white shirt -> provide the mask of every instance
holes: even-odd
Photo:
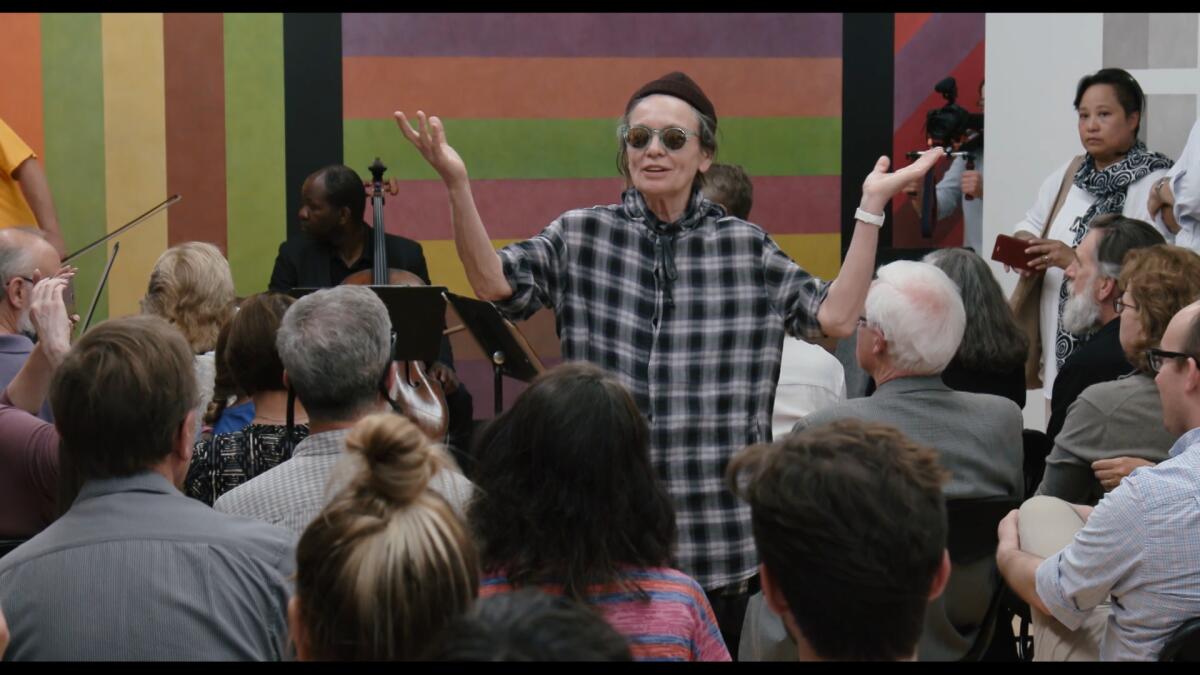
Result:
[[[1064,269],[1051,267],[1046,272],[1041,295],[1041,331],[1044,393],[1047,400],[1051,397],[1053,382],[1057,373],[1057,363],[1055,357],[1055,340],[1059,323],[1058,304],[1060,289],[1064,279]],[[1026,215],[1014,228],[1015,232],[1028,232],[1036,237],[1040,237],[1070,161],[1044,179],[1035,202]],[[1072,184],[1063,204],[1045,238],[1072,244],[1075,235],[1069,230],[1076,218],[1081,217],[1096,200],[1095,196]],[[1128,187],[1123,212],[1126,217],[1152,222],[1147,206],[1150,191],[1155,180],[1164,174],[1166,170],[1156,170]],[[1171,244],[1174,238],[1159,219],[1155,226]]]
[[[781,357],[781,366],[772,417],[772,438],[777,439],[790,432],[798,419],[847,399],[844,369],[840,361],[822,347],[791,337],[785,337]]]
[[[1175,244],[1200,252],[1200,120],[1196,120],[1191,130],[1184,148],[1177,162],[1166,173],[1170,180],[1171,190],[1175,199],[1174,216],[1181,229],[1175,235]],[[1159,229],[1166,230],[1160,213],[1154,223]]]

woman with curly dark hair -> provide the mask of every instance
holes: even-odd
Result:
[[[513,406],[485,428],[475,447],[479,460],[477,496],[469,508],[468,519],[479,544],[484,577],[479,596],[486,597],[531,585],[589,604],[629,640],[634,659],[729,660],[729,655],[704,592],[694,579],[670,567],[676,526],[673,505],[650,465],[648,427],[629,393],[613,377],[586,363],[568,363],[541,375]]]

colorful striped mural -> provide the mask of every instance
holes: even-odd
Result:
[[[175,192],[184,196],[183,201],[122,236],[120,253],[96,318],[136,313],[155,259],[170,245],[194,239],[212,242],[228,253],[241,295],[264,289],[278,243],[285,237],[282,15],[152,14],[7,14],[0,23],[0,67],[7,76],[0,93],[0,114],[35,150],[44,162],[68,247],[78,247],[116,228]],[[79,257],[76,295],[82,312],[91,297],[106,257],[104,248]]]
[[[970,111],[978,113],[978,88],[984,76],[984,52],[985,16],[981,13],[897,13],[895,17],[895,34],[894,157],[902,157],[906,151],[925,148],[924,122],[927,111],[945,105],[945,99],[933,89],[934,85],[948,75],[956,78],[959,93],[958,104]],[[960,246],[963,242],[963,224],[961,211],[936,224],[931,237],[922,237],[919,217],[908,203],[908,197],[902,194],[893,201],[893,246],[900,248],[914,248]],[[948,160],[935,168],[937,179],[949,167]]]
[[[46,167],[68,247],[81,246],[176,192],[185,199],[127,236],[97,317],[135,313],[153,262],[167,246],[187,240],[208,240],[227,252],[240,296],[265,289],[277,247],[295,218],[289,205],[310,162],[343,161],[361,172],[378,155],[403,183],[401,195],[387,200],[386,227],[422,242],[434,282],[470,295],[449,231],[449,209],[444,188],[395,128],[391,113],[422,109],[442,116],[452,143],[467,160],[480,210],[496,246],[533,235],[566,209],[618,200],[615,127],[628,95],[644,82],[674,69],[685,70],[707,91],[720,116],[718,161],[742,164],[753,177],[756,198],[753,215],[801,265],[826,278],[839,268],[843,146],[843,19],[841,14],[344,14],[302,21],[281,14],[5,14],[0,21],[0,67],[7,77],[0,91],[0,115],[37,150]],[[940,103],[931,85],[946,74],[957,75],[968,109],[982,72],[983,15],[895,15],[895,151],[902,152],[918,141],[925,109]],[[454,336],[461,374],[474,394],[480,417],[492,410],[490,372],[470,337]],[[319,83],[341,106],[341,120],[304,114],[312,107],[295,87],[307,83],[313,57],[336,74],[340,54],[340,78]],[[559,355],[552,318],[545,313],[522,326],[539,352],[552,363]],[[98,249],[80,258],[76,296],[87,303],[103,266],[105,251]],[[897,207],[895,245],[916,245],[917,221]],[[962,227],[940,227],[938,244],[958,244]],[[314,49],[312,21],[333,27]],[[311,117],[320,125],[295,125]]]
[[[384,216],[388,230],[422,241],[434,282],[461,294],[472,294],[452,244],[446,188],[395,128],[392,112],[423,110],[444,119],[449,141],[466,160],[481,215],[496,246],[534,235],[561,213],[575,207],[618,202],[622,186],[615,167],[617,121],[630,94],[643,83],[675,69],[687,72],[705,90],[719,114],[718,161],[742,164],[753,178],[756,195],[751,220],[765,227],[799,263],[825,278],[837,274],[840,247],[841,17],[837,14],[604,14],[349,14],[342,16],[345,162],[361,172],[378,155],[402,183],[402,195],[388,200]],[[491,413],[490,369],[475,344],[464,335],[454,343],[459,370],[475,394],[477,411]],[[539,317],[523,326],[542,356],[554,361],[560,354],[551,319]]]

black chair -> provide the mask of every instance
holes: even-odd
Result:
[[[29,539],[0,539],[0,559],[24,543]]]
[[[1022,433],[1023,445],[1023,472],[1025,484],[1025,498],[1033,497],[1044,475],[1046,459],[1053,448],[1053,444],[1044,432],[1032,429],[1024,429]]]
[[[994,587],[986,614],[981,622],[977,639],[961,660],[966,661],[979,661],[987,652],[995,634],[1003,596],[1006,587],[993,564],[998,541],[997,530],[999,522],[1012,510],[1020,506],[1020,500],[1008,497],[946,500],[948,526],[947,549],[953,565],[964,565],[987,559],[993,559],[992,572]]]
[[[1200,662],[1200,617],[1196,617],[1185,622],[1171,634],[1159,655],[1159,661]]]

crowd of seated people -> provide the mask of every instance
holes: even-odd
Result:
[[[1157,659],[1175,630],[1200,614],[1200,563],[1192,540],[1200,520],[1200,257],[1178,237],[1195,222],[1186,208],[1192,178],[1137,141],[1145,98],[1129,73],[1107,68],[1080,81],[1075,100],[1084,155],[1047,179],[1034,207],[1018,227],[1039,261],[1021,284],[1050,269],[1030,296],[1041,322],[1030,331],[984,259],[968,248],[880,266],[865,287],[852,343],[856,365],[876,383],[871,396],[849,398],[832,342],[793,340],[794,360],[757,366],[784,386],[813,384],[785,370],[820,362],[827,385],[776,407],[776,432],[752,410],[744,437],[713,420],[671,428],[662,411],[692,405],[691,392],[646,393],[615,366],[571,359],[539,375],[507,409],[475,431],[468,480],[448,447],[407,417],[388,387],[404,366],[392,359],[397,330],[382,299],[368,287],[336,286],[295,298],[271,291],[236,299],[229,263],[216,245],[190,241],[167,249],[153,267],[138,316],[108,319],[77,336],[67,297],[74,274],[36,231],[0,230],[0,342],[9,347],[0,363],[0,657],[7,660],[504,661],[954,660],[979,658],[1008,629],[999,598],[1030,609],[1035,661]],[[717,588],[703,586],[704,573],[741,565],[747,553],[696,538],[683,557],[679,541],[709,514],[704,495],[750,524],[754,576]],[[744,169],[713,165],[713,182],[689,193],[689,204],[732,232],[762,232],[748,220],[752,193]],[[1033,360],[1048,397],[1050,451],[1035,494],[1027,494],[1023,407]],[[667,159],[689,147],[687,129],[641,127],[642,137],[623,129],[622,151]],[[436,154],[441,125],[423,117],[410,138],[437,167],[457,166]],[[679,268],[674,304],[650,310],[686,312],[690,271]],[[990,520],[965,521],[962,508],[983,503],[1004,508]],[[700,367],[680,350],[647,374]],[[662,447],[681,438],[703,449],[662,462]],[[687,84],[667,76],[663,98],[692,96]],[[677,110],[631,103],[631,110],[673,116]],[[741,449],[723,460],[707,451],[731,442]],[[498,274],[529,272],[506,257]],[[740,537],[740,520],[730,519],[728,538]]]

